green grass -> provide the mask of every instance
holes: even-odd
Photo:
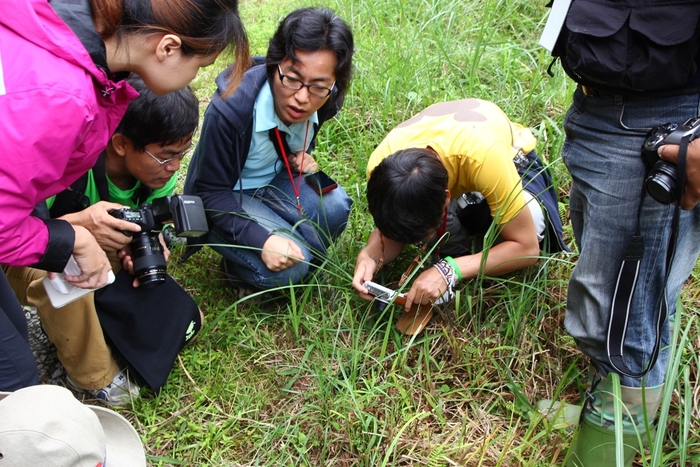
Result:
[[[562,120],[574,86],[556,66],[556,77],[547,77],[548,54],[536,44],[547,13],[543,3],[520,0],[417,0],[330,0],[327,4],[351,25],[356,39],[355,77],[342,114],[323,128],[315,154],[318,161],[356,200],[348,229],[331,252],[321,275],[289,291],[290,301],[237,300],[218,271],[218,255],[205,248],[183,265],[171,260],[168,271],[196,298],[208,321],[193,345],[184,349],[159,397],[148,394],[121,412],[136,425],[153,466],[323,465],[334,466],[426,465],[431,466],[561,466],[573,433],[542,418],[533,407],[542,398],[578,403],[586,363],[563,328],[566,283],[576,255],[543,258],[538,266],[501,279],[461,283],[455,306],[438,313],[425,332],[415,338],[399,335],[392,326],[397,310],[390,308],[380,312],[358,297],[350,285],[355,258],[372,228],[365,201],[365,169],[368,156],[390,128],[431,103],[472,96],[497,102],[515,121],[530,126],[538,138],[538,153],[550,163],[559,186],[564,216],[566,212],[569,178],[559,158],[563,141]],[[683,293],[685,307],[673,353],[672,378],[667,386],[656,447],[642,462],[646,465],[697,465],[700,459],[697,410],[698,333],[695,321],[700,307],[695,273]],[[250,37],[253,54],[264,55],[268,40],[279,20],[302,2],[243,1],[241,12]],[[229,63],[223,58],[200,74],[193,84],[204,109],[214,88],[214,77]],[[406,264],[400,260],[382,270],[382,282],[396,281]]]

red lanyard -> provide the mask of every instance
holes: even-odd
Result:
[[[437,229],[436,230],[437,238],[438,242],[442,236],[446,233],[447,221],[447,210],[445,210],[443,217],[441,226]]]
[[[306,124],[304,140],[302,151],[302,157],[299,172],[298,181],[298,185],[294,182],[294,178],[291,169],[279,129],[276,127],[274,129],[280,151],[284,161],[297,203],[297,208],[300,212],[302,209],[300,201],[300,190],[302,181],[303,171],[302,173],[305,151],[306,153],[306,148],[309,125],[309,121],[307,119]]]

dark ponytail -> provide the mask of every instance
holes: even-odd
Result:
[[[93,13],[93,20],[100,35],[104,40],[116,36],[119,41],[126,34],[148,34],[155,33],[172,34],[178,36],[182,42],[182,52],[184,56],[221,54],[226,48],[235,47],[236,64],[231,81],[232,88],[237,85],[250,60],[248,40],[238,12],[238,0],[90,0]]]

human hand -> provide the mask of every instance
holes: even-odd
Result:
[[[159,235],[159,239],[165,260],[166,262],[169,260],[170,252],[169,248],[168,248],[164,239],[164,238],[162,231]]]
[[[448,290],[448,286],[440,272],[434,267],[429,267],[426,271],[422,272],[415,280],[412,285],[410,290],[405,295],[406,298],[405,311],[409,311],[414,304],[432,304],[439,300]]]
[[[121,249],[117,251],[117,256],[121,262],[122,269],[125,269],[129,274],[133,275],[134,271],[133,258],[131,254],[131,250],[130,245],[127,245]]]
[[[372,279],[378,263],[371,257],[365,248],[359,253],[357,258],[352,282],[352,286],[357,290],[361,298],[368,300],[373,300],[374,296],[368,293],[368,291],[364,286],[364,282],[372,280]]]
[[[687,151],[686,164],[686,183],[685,188],[681,202],[681,208],[685,210],[689,210],[694,208],[700,200],[700,139],[695,139],[689,143]],[[665,161],[677,164],[680,146],[676,145],[664,145],[658,148],[658,155]]]
[[[288,159],[290,166],[294,171],[305,173],[312,173],[318,171],[318,164],[311,155],[302,151],[297,152],[299,153],[291,154]],[[300,165],[303,163],[303,166]]]
[[[273,271],[280,271],[290,267],[305,259],[301,248],[291,240],[277,235],[270,235],[263,246],[261,257],[267,268]]]
[[[106,254],[96,240],[86,228],[77,225],[73,226],[75,233],[75,238],[73,252],[73,256],[80,270],[80,275],[64,275],[64,279],[70,284],[80,288],[93,289],[98,288],[108,283],[108,273],[112,269]]]
[[[138,232],[142,229],[137,224],[113,217],[108,211],[125,207],[115,203],[101,201],[79,212],[67,214],[61,217],[72,225],[82,226],[90,232],[102,249],[112,251],[116,251],[122,248],[131,241],[131,236],[124,235],[123,231]]]

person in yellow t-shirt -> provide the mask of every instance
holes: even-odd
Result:
[[[479,274],[500,275],[535,264],[542,250],[549,252],[568,250],[564,243],[556,193],[549,171],[535,153],[536,140],[530,130],[510,120],[500,108],[491,102],[477,99],[466,99],[434,104],[392,130],[370,156],[367,168],[367,197],[369,210],[377,227],[358,256],[352,284],[364,299],[373,299],[363,284],[373,278],[379,266],[396,258],[406,244],[427,244],[440,260],[419,274],[406,294],[406,311],[414,304],[425,304],[450,299],[453,286],[460,280],[472,278]],[[486,233],[493,224],[498,237],[493,240]]]

